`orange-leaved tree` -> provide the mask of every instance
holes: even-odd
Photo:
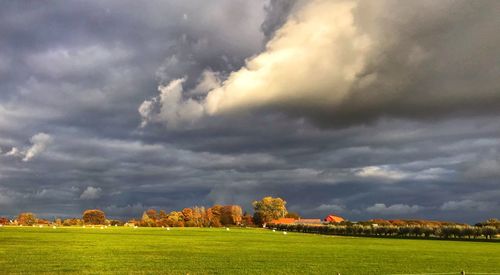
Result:
[[[96,224],[94,225],[105,224],[106,222],[105,213],[101,210],[97,209],[90,209],[84,211],[82,218],[85,224]]]
[[[240,206],[238,205],[227,205],[222,207],[221,212],[221,216],[220,220],[223,225],[240,225],[242,220],[242,210]]]
[[[30,212],[23,212],[25,213],[20,213],[17,219],[19,225],[32,225],[37,223],[37,219],[36,215]]]

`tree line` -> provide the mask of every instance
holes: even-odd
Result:
[[[212,227],[248,225],[252,225],[252,217],[243,213],[242,208],[238,205],[215,205],[209,208],[201,207],[184,208],[180,211],[172,211],[168,213],[163,210],[158,211],[154,209],[149,209],[144,212],[140,220],[130,220],[127,224],[138,226],[149,227]]]
[[[0,217],[0,225],[15,225],[24,226],[45,225],[68,226],[99,225],[124,226],[122,225],[149,227],[212,227],[249,225],[253,225],[253,217],[242,213],[242,208],[237,205],[215,205],[209,208],[201,207],[184,208],[180,211],[172,211],[168,213],[163,210],[158,211],[154,209],[145,210],[140,219],[133,219],[126,222],[118,220],[107,219],[104,211],[97,209],[93,209],[85,210],[80,218],[61,219],[57,218],[52,221],[40,219],[32,212],[24,212],[19,214],[16,219],[11,220],[6,217]]]
[[[358,223],[346,222],[323,225],[289,224],[268,224],[267,228],[275,230],[284,231],[330,235],[351,236],[384,237],[421,238],[459,239],[476,239],[480,238],[493,239],[500,234],[500,221],[496,219],[491,219],[485,222],[474,225],[476,226],[454,224],[450,223],[413,224],[409,223],[405,224],[386,224],[380,225],[376,223],[364,222]]]
[[[98,225],[123,225],[149,227],[210,227],[233,226],[251,226],[256,225],[260,226],[274,219],[295,214],[286,211],[286,201],[280,198],[264,197],[262,200],[253,202],[254,215],[251,215],[243,212],[241,206],[237,205],[215,205],[209,208],[196,206],[189,208],[185,208],[181,210],[168,212],[164,210],[149,209],[143,212],[140,218],[133,219],[126,221],[107,219],[104,211],[97,209],[89,209],[84,211],[81,218],[71,218],[62,220],[57,218],[52,221],[38,218],[33,212],[26,212],[20,213],[15,219],[9,219],[6,217],[0,217],[0,225],[6,225],[10,224],[23,226],[44,225],[69,226]]]

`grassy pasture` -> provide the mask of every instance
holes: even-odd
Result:
[[[445,273],[466,270],[468,275],[475,272],[500,274],[500,243],[452,241],[362,238],[330,236],[295,233],[284,234],[261,229],[232,229],[228,231],[218,228],[173,228],[169,231],[159,228],[130,228],[114,227],[105,229],[72,227],[66,228],[1,227],[0,232],[0,274],[17,273],[88,273],[92,274],[111,273],[131,273],[150,274],[154,273],[191,274],[293,274],[301,273],[328,274],[362,274]]]

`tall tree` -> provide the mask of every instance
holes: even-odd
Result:
[[[160,210],[158,215],[158,219],[156,223],[158,227],[159,226],[168,226],[168,215],[164,210]]]
[[[193,207],[193,219],[195,226],[203,226],[203,218],[205,214],[205,211],[203,207],[194,206],[196,207]]]
[[[286,201],[280,198],[274,198],[269,196],[262,199],[262,200],[253,202],[254,212],[254,222],[259,225],[264,225],[274,219],[285,217],[287,213],[286,205]]]
[[[5,225],[9,224],[9,219],[6,217],[0,217],[0,225]]]
[[[153,227],[157,224],[155,224],[155,220],[151,218],[151,217],[148,213],[148,211],[144,211],[142,216],[140,225],[142,226],[149,227]]]
[[[169,213],[167,222],[169,226],[175,226],[173,227],[179,226],[183,227],[184,225],[184,220],[182,212],[173,211]]]
[[[28,226],[37,223],[37,219],[36,215],[30,212],[23,212],[25,213],[20,213],[17,219],[19,225],[26,225]]]
[[[104,224],[106,223],[105,214],[104,212],[98,209],[90,209],[92,210],[87,210],[83,212],[82,218],[85,224]]]
[[[149,209],[145,212],[151,220],[156,221],[158,218],[158,214],[156,210],[154,209]]]
[[[226,205],[221,208],[221,216],[220,220],[223,225],[237,225],[241,224],[242,218],[242,210],[240,206],[236,205]]]
[[[220,205],[215,205],[206,210],[207,215],[208,225],[211,226],[216,227],[220,227],[221,225],[221,220],[222,206]]]
[[[192,221],[193,219],[193,210],[190,208],[184,208],[182,211],[182,212],[184,219],[185,222]]]

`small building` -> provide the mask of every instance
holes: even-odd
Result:
[[[345,221],[342,217],[331,214],[331,215],[326,216],[324,220],[324,222],[331,223],[339,223]]]

